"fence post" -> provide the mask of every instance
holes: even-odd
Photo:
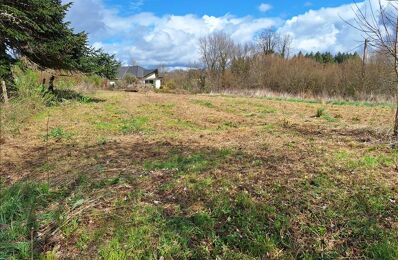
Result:
[[[8,103],[8,95],[5,81],[3,80],[1,82],[2,86],[2,90],[5,104],[6,103]]]

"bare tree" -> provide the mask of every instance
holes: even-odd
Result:
[[[264,30],[258,35],[256,40],[258,48],[261,53],[265,55],[275,54],[279,54],[284,58],[288,58],[292,41],[292,40],[291,36],[287,34],[285,35],[281,35],[280,33],[273,31],[269,29],[265,29],[267,30]]]
[[[265,55],[273,54],[277,52],[277,49],[280,43],[280,38],[281,38],[279,34],[269,29],[265,29],[267,30],[263,30],[257,37],[257,40],[256,40],[259,50]]]
[[[356,16],[355,21],[352,26],[364,34],[365,38],[369,41],[369,45],[374,47],[381,52],[392,61],[392,66],[396,76],[397,83],[398,83],[398,8],[397,1],[390,1],[388,2],[379,0],[377,6],[369,0],[368,3],[356,4],[354,10]],[[393,133],[394,137],[398,137],[398,84],[397,84],[396,97],[397,107],[394,124],[394,131]]]
[[[278,52],[279,52],[283,59],[284,58],[289,58],[291,45],[292,43],[292,37],[289,35],[287,34],[280,37],[279,48]]]
[[[218,85],[225,88],[225,82],[224,78],[226,70],[232,60],[234,56],[234,52],[236,51],[235,44],[229,35],[224,32],[215,32],[211,34],[200,39],[200,51],[202,59],[211,77],[215,77]]]

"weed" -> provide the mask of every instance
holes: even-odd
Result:
[[[323,108],[318,108],[316,112],[315,117],[319,118],[323,116],[325,113],[325,109]]]
[[[52,128],[49,133],[49,137],[55,139],[59,140],[64,139],[69,139],[74,135],[70,133],[65,131],[63,128],[59,127],[54,127],[56,128]]]
[[[318,108],[315,115],[313,116],[317,118],[322,118],[329,122],[336,122],[337,120],[338,119],[330,115],[326,112],[325,108]]]

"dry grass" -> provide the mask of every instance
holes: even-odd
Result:
[[[392,259],[398,257],[398,204],[397,151],[391,148],[388,136],[394,112],[392,108],[383,106],[321,104],[305,101],[206,95],[172,95],[148,93],[103,92],[96,93],[95,97],[105,102],[83,104],[77,102],[47,109],[28,120],[18,135],[6,135],[1,146],[0,175],[4,189],[25,181],[45,182],[49,173],[52,199],[47,206],[37,209],[38,234],[34,247],[39,251],[62,257],[98,257],[120,259],[131,257],[146,258],[216,258],[307,258],[358,258],[362,257]],[[50,134],[47,145],[45,139],[48,114]],[[314,116],[321,107],[323,112],[318,118]]]

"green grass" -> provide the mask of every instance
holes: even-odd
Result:
[[[33,251],[34,258],[53,259],[57,257],[92,259],[98,258],[111,259],[272,259],[398,259],[398,209],[395,180],[398,153],[389,147],[385,140],[369,133],[370,142],[357,141],[361,136],[351,135],[349,122],[352,116],[341,108],[333,107],[333,117],[327,118],[328,110],[315,110],[322,105],[279,104],[264,100],[215,98],[198,102],[195,96],[105,92],[98,95],[107,101],[79,104],[66,102],[61,108],[48,107],[32,119],[41,123],[37,126],[29,125],[34,131],[30,134],[40,141],[47,112],[54,116],[65,114],[62,124],[50,130],[50,139],[66,140],[70,134],[91,133],[91,138],[76,138],[75,142],[50,142],[55,161],[45,162],[41,152],[31,153],[36,146],[25,148],[31,158],[18,161],[13,156],[14,146],[1,169],[10,169],[12,177],[0,194],[0,259],[29,259]],[[41,241],[30,242],[31,227],[38,231],[47,225],[57,232],[49,238],[56,245],[51,252],[41,252]],[[51,171],[51,188],[44,184],[28,183],[8,184],[25,172],[32,173],[29,178],[42,179]],[[383,109],[372,108],[369,115],[379,122]],[[212,113],[209,117],[195,116],[197,113]],[[372,126],[364,119],[361,123],[373,130]],[[321,125],[321,132],[311,130]],[[6,140],[5,148],[14,143]],[[308,119],[316,113],[318,119]],[[327,124],[339,120],[342,124]],[[183,109],[192,106],[187,112]]]
[[[314,117],[319,118],[321,118],[329,122],[337,122],[338,120],[338,119],[332,116],[328,113],[327,112],[325,108],[318,108],[314,116]]]
[[[218,126],[218,130],[227,130],[233,128],[237,128],[239,127],[238,123],[230,121],[225,121],[227,122],[224,122]]]
[[[40,216],[37,215],[37,212],[48,204],[51,193],[47,185],[32,183],[23,183],[19,184],[16,184],[8,188],[2,189],[0,193],[0,259],[8,259],[11,255],[17,259],[29,259],[31,255],[36,256],[35,241],[31,239],[31,232],[36,232],[38,227],[37,220]],[[32,243],[34,247],[32,249]]]
[[[146,117],[137,117],[129,119],[123,120],[122,121],[120,127],[120,131],[124,134],[138,133],[142,132],[146,129],[145,127],[148,122],[148,118]]]
[[[278,238],[278,233],[285,229],[289,222],[285,215],[275,215],[275,208],[266,206],[255,202],[246,194],[240,192],[232,202],[229,197],[222,195],[216,196],[209,201],[212,211],[205,210],[189,215],[185,215],[181,212],[171,216],[165,214],[161,207],[141,203],[134,207],[130,216],[131,223],[128,227],[122,226],[117,229],[113,238],[102,247],[101,254],[103,258],[120,257],[133,257],[151,259],[157,259],[162,256],[166,258],[192,258],[196,259],[219,258],[236,258],[259,257],[263,256],[270,252],[276,252],[279,248],[283,248],[284,241]]]
[[[192,100],[192,103],[195,104],[209,108],[213,109],[217,107],[210,102],[211,101],[201,100]]]
[[[213,167],[217,165],[220,161],[224,159],[232,152],[228,150],[222,150],[212,153],[197,153],[186,155],[184,155],[178,152],[174,154],[170,154],[170,157],[165,160],[151,160],[144,162],[144,168],[147,170],[174,170],[178,172],[201,172],[207,169],[211,166]]]
[[[335,153],[335,157],[337,162],[342,163],[344,167],[351,170],[364,169],[366,170],[377,169],[381,167],[392,167],[396,164],[398,160],[398,156],[396,153],[384,154],[374,155],[376,154],[366,154],[362,156],[359,156],[344,150],[342,150]]]
[[[320,104],[324,103],[339,106],[346,106],[367,107],[374,107],[391,108],[395,108],[395,104],[391,102],[375,102],[359,101],[355,101],[333,100],[329,100],[325,102],[326,101],[312,99],[296,98],[274,97],[263,97],[265,98],[260,97],[260,99],[274,100],[279,101],[284,101],[296,103],[318,104]]]
[[[148,121],[149,121],[148,117],[142,116],[137,116],[135,117],[127,118],[123,118],[117,117],[110,120],[104,121],[95,121],[95,125],[97,129],[105,131],[109,131],[115,133],[125,134],[125,135],[129,134],[133,134],[142,133],[148,131],[150,131],[150,127],[148,127]]]
[[[48,136],[50,138],[58,140],[65,139],[70,139],[73,135],[73,134],[66,131],[63,128],[59,127],[54,127],[56,128],[53,128],[49,131]]]

